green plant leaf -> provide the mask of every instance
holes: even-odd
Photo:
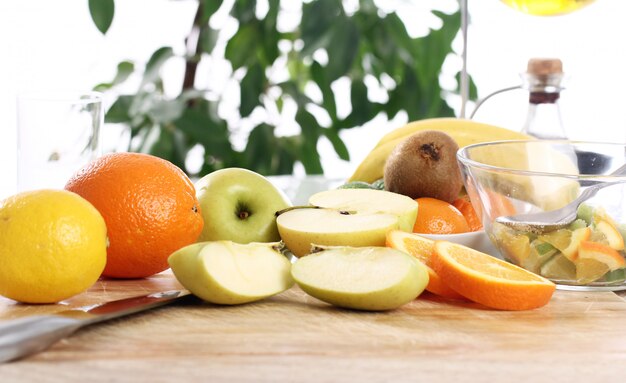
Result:
[[[295,81],[286,81],[276,84],[280,87],[284,94],[290,96],[297,104],[299,108],[304,108],[308,103],[312,103],[312,100],[306,95],[300,89]]]
[[[322,174],[323,170],[317,149],[317,142],[319,137],[322,133],[322,129],[313,115],[304,108],[299,108],[296,114],[296,122],[300,125],[302,137],[300,148],[297,158],[301,161],[306,170],[307,174]]]
[[[140,88],[147,84],[156,82],[159,78],[159,73],[162,66],[169,59],[175,55],[171,47],[161,47],[154,52],[148,61],[146,65],[143,79]]]
[[[346,18],[335,25],[332,31],[332,37],[327,47],[328,59],[328,78],[332,81],[346,74],[352,66],[359,48],[359,33],[354,23],[348,18]]]
[[[215,47],[218,40],[219,35],[219,31],[215,30],[208,26],[206,26],[201,29],[199,38],[200,40],[200,46],[205,53],[211,53]]]
[[[296,114],[296,121],[299,125],[301,129],[301,133],[303,136],[305,143],[310,143],[312,142],[316,144],[318,139],[322,133],[322,129],[319,125],[316,119],[310,112],[303,108],[299,108]]]
[[[470,75],[470,77],[468,77],[469,81],[469,94],[468,96],[469,100],[475,100],[478,98],[478,94],[477,87],[473,80]],[[457,82],[457,86],[456,91],[460,93],[461,81],[461,72],[457,72],[455,78]]]
[[[322,93],[323,99],[323,105],[331,117],[331,119],[336,120],[337,116],[335,97],[333,90],[332,92],[331,84],[326,73],[326,69],[320,64],[316,61],[314,61],[311,66],[311,74],[313,81],[317,84],[320,89]]]
[[[213,119],[207,105],[201,103],[197,107],[185,109],[182,115],[174,123],[177,129],[184,133],[194,143],[201,144],[205,149],[206,154],[217,158],[224,159],[234,154],[229,138],[229,132],[226,123],[222,120],[217,121]]]
[[[263,48],[262,51],[263,54],[260,59],[265,66],[271,66],[278,57],[279,57],[280,53],[278,45],[280,40],[284,38],[283,34],[278,31],[277,20],[278,22],[278,12],[280,8],[280,0],[268,0],[269,8],[268,12],[262,20],[260,20],[261,26],[260,31],[262,36],[260,40]]]
[[[150,108],[147,112],[147,114],[156,124],[164,124],[172,122],[178,119],[183,113],[186,106],[184,101],[179,99],[170,100],[166,99],[155,99],[150,103]]]
[[[249,23],[255,19],[256,4],[256,0],[236,0],[234,4],[231,14],[233,17],[239,21],[240,25],[243,25]]]
[[[299,159],[302,163],[305,168],[306,174],[323,174],[323,168],[321,164],[320,157],[315,145],[306,144],[302,145],[301,152]]]
[[[97,28],[102,34],[106,34],[112,23],[115,11],[115,7],[114,0],[88,0],[88,4],[91,17],[94,23]]]
[[[257,39],[259,38],[259,34],[256,23],[249,23],[251,24],[240,25],[239,29],[226,45],[225,58],[230,61],[234,71],[235,70],[246,65],[255,59],[255,54],[257,47]]]
[[[332,145],[339,158],[346,161],[350,161],[350,155],[347,147],[343,141],[338,134],[338,132],[331,128],[323,130],[323,134],[328,138]]]
[[[332,37],[329,32],[333,26],[337,24],[337,17],[344,16],[344,12],[341,1],[333,0],[318,0],[303,4],[302,10],[301,31],[301,36],[304,46],[301,52],[302,56],[308,56],[320,48],[326,47],[330,42]]]
[[[94,90],[100,91],[104,91],[108,90],[113,87],[122,83],[127,80],[134,71],[134,63],[127,61],[121,61],[117,66],[117,71],[115,76],[113,80],[109,83],[102,83],[95,86]]]
[[[131,119],[129,112],[130,107],[133,101],[133,96],[127,95],[123,95],[118,97],[108,110],[105,115],[105,123],[128,123]]]
[[[155,124],[148,130],[147,134],[140,147],[138,152],[149,154],[168,160],[172,160],[173,140],[170,132],[163,128],[159,125]]]
[[[219,10],[222,5],[223,1],[221,0],[200,0],[202,8],[202,16],[200,21],[201,25],[205,25],[209,20],[212,15]]]
[[[350,116],[350,121],[353,126],[359,126],[372,119],[372,106],[368,98],[368,89],[362,79],[353,79],[351,85],[351,90],[350,97],[352,108]]]
[[[274,127],[270,125],[262,123],[254,128],[249,135],[247,144],[244,151],[247,158],[247,167],[255,168],[260,174],[269,174],[273,173],[273,162],[278,152],[275,144]]]
[[[265,74],[262,67],[259,63],[255,63],[249,68],[240,85],[240,113],[242,117],[246,117],[250,115],[256,106],[260,105],[260,95],[264,92],[265,78]]]

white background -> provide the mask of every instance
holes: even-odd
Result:
[[[87,0],[30,1],[2,0],[0,7],[0,199],[15,192],[16,150],[15,98],[19,92],[34,90],[89,90],[97,83],[110,80],[119,61],[127,59],[143,63],[157,47],[169,45],[182,52],[182,42],[191,24],[196,1],[140,0],[116,0],[116,14],[111,28],[106,36],[102,36],[93,25],[88,12]],[[626,50],[624,46],[626,2],[619,0],[600,0],[586,8],[570,15],[555,17],[537,17],[518,13],[496,0],[469,0],[471,24],[469,34],[468,65],[482,97],[501,87],[519,84],[519,77],[529,57],[560,57],[569,80],[561,104],[566,127],[571,138],[626,142],[625,87]],[[381,119],[365,127],[351,130],[344,135],[353,159],[348,163],[337,160],[332,152],[324,157],[324,165],[330,177],[347,177],[376,142],[381,135],[405,122],[402,116],[389,123]],[[517,92],[488,102],[477,115],[478,119],[514,129],[520,128],[525,116],[527,95]],[[456,8],[455,0],[439,1],[396,1],[412,34],[421,34],[426,26],[437,27],[437,22],[425,16],[424,8],[436,3],[438,8],[450,11]],[[183,69],[180,63],[173,62],[165,68],[166,76],[181,78]],[[450,60],[445,67],[448,72],[456,71],[460,64],[458,60]],[[319,150],[327,154],[329,145],[321,144]],[[459,100],[452,100],[457,110]],[[460,39],[454,47],[461,49]]]

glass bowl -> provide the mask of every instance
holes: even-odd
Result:
[[[626,175],[611,175],[614,171],[626,163],[626,144],[541,140],[524,141],[501,141],[470,145],[459,150],[457,157],[461,168],[465,186],[474,207],[481,217],[487,234],[504,259],[555,282],[560,289],[579,290],[626,290],[626,266],[624,244],[626,233]],[[601,189],[597,194],[579,206],[576,220],[565,228],[535,233],[511,228],[495,221],[499,217],[553,210],[565,206],[588,187],[599,183],[615,183]]]

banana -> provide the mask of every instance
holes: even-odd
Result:
[[[362,181],[370,183],[383,177],[383,171],[386,160],[397,144],[416,132],[426,130],[437,130],[449,134],[457,143],[461,147],[477,143],[501,140],[530,139],[530,136],[514,131],[495,126],[468,120],[452,118],[432,118],[409,123],[385,135],[359,165],[348,181]]]

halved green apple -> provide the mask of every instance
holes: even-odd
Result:
[[[291,263],[280,251],[280,243],[260,243],[240,244],[229,241],[215,241],[197,243],[185,247],[175,252],[168,258],[168,262],[174,274],[180,283],[192,293],[202,299],[212,303],[230,305],[245,303],[262,299],[277,294],[290,288],[294,284],[290,273]]]
[[[288,211],[281,214],[277,217],[277,224],[280,235],[287,248],[297,257],[301,257],[310,253],[312,245],[339,246],[385,246],[386,232],[398,228],[398,217],[392,214],[380,213],[363,213],[317,208],[301,208]]]
[[[418,213],[418,205],[416,201],[406,196],[399,194],[386,191],[369,189],[338,189],[319,192],[313,195],[309,199],[309,203],[314,206],[341,210],[354,211],[361,213],[386,213],[396,215],[399,221],[398,226],[399,229],[407,232],[412,232]]]
[[[338,189],[317,193],[310,197],[309,202],[312,206],[295,209],[280,213],[276,221],[281,238],[295,256],[300,257],[309,253],[312,244],[331,246],[384,246],[387,231],[398,229],[411,232],[417,215],[418,207],[417,202],[408,197],[398,194],[385,191],[360,189]]]
[[[383,247],[329,247],[299,259],[292,265],[292,275],[299,286],[308,294],[325,302],[342,307],[361,310],[376,311],[395,309],[413,300],[422,293],[428,282],[428,273],[425,266],[408,254],[394,249]]]

